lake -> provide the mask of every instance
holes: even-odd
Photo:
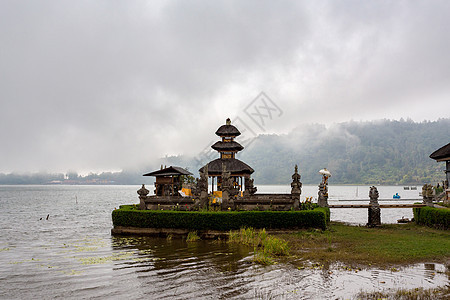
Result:
[[[187,244],[185,240],[143,237],[111,237],[111,211],[122,204],[139,203],[136,192],[141,186],[0,186],[0,235],[0,299],[40,299],[61,298],[78,299],[82,298],[133,299],[147,298],[152,299],[221,299],[225,298],[242,299],[323,299],[350,298],[358,292],[396,288],[436,287],[448,284],[450,279],[445,275],[445,266],[432,263],[412,265],[398,271],[371,269],[351,273],[334,262],[319,269],[313,267],[300,270],[287,263],[264,267],[252,264],[252,249],[217,241],[201,241]],[[329,186],[330,203],[348,203],[342,200],[368,200],[369,186]],[[410,203],[417,202],[419,190],[404,191],[402,187],[379,186],[380,198],[387,202]],[[331,219],[356,224],[365,224],[367,220],[367,209],[331,209]],[[382,223],[394,223],[403,216],[412,218],[412,209],[382,209]],[[281,193],[290,191],[290,186],[258,186],[258,193]],[[302,200],[307,196],[317,197],[317,186],[304,185],[302,189]],[[403,197],[401,201],[391,201],[392,195],[397,192]]]

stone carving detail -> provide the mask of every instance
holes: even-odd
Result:
[[[298,172],[298,167],[299,166],[295,165],[295,170],[293,175],[292,175],[291,192],[291,196],[294,201],[294,209],[299,209],[300,205],[300,199],[302,183],[300,182],[301,176]]]
[[[291,194],[301,194],[301,190],[302,184],[300,181],[301,176],[298,172],[298,167],[299,166],[295,165],[295,171],[292,177],[293,180],[291,184]]]
[[[200,178],[197,182],[197,185],[196,190],[199,200],[199,206],[203,208],[206,208],[208,203],[208,169],[207,165],[204,169],[204,172],[200,172]]]
[[[250,176],[246,176],[245,179],[244,183],[245,185],[244,197],[248,197],[255,194],[257,190],[257,187],[254,186],[254,179],[251,179]]]
[[[375,186],[371,186],[373,187],[370,187],[369,195],[370,201],[369,205],[379,205],[378,203],[379,193],[376,187]]]
[[[145,188],[145,186],[143,183],[142,186],[137,192],[139,196],[147,196],[149,194],[149,190]]]
[[[375,186],[371,186],[373,187],[370,187],[369,195],[370,201],[368,211],[368,221],[367,226],[372,227],[381,225],[381,211],[380,206],[378,202],[379,194],[377,189]]]
[[[318,201],[318,205],[321,207],[328,207],[328,201],[327,203],[328,195],[328,190],[327,185],[322,182],[319,184]]]
[[[328,197],[328,179],[331,175],[331,173],[325,168],[321,170],[320,169],[319,173],[322,174],[322,181],[319,185],[318,200],[318,205],[321,207],[328,207],[328,201],[327,203]]]
[[[142,186],[137,192],[139,196],[140,201],[139,208],[139,209],[144,210],[146,209],[145,200],[146,199],[148,194],[149,194],[149,190],[145,188],[145,186],[143,183]]]
[[[422,187],[422,191],[423,203],[426,204],[428,206],[432,206],[433,204],[434,193],[433,186],[430,184],[426,184]]]

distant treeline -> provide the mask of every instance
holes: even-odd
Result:
[[[105,172],[98,174],[93,173],[83,176],[79,175],[75,172],[71,172],[66,174],[60,173],[44,173],[22,174],[17,174],[13,173],[7,174],[0,173],[0,184],[5,185],[30,184],[104,184],[118,184],[123,185],[143,183],[141,174],[137,172],[126,172]]]
[[[255,184],[289,184],[294,170],[294,164],[298,164],[302,182],[308,184],[318,184],[320,180],[319,170],[325,167],[333,173],[329,184],[384,184],[419,185],[425,183],[437,183],[444,180],[445,163],[437,163],[428,157],[432,152],[450,142],[450,119],[442,119],[432,122],[426,121],[418,123],[401,119],[400,121],[386,120],[367,122],[348,122],[336,124],[328,127],[318,124],[312,124],[299,127],[285,135],[260,135],[248,144],[242,143],[246,148],[237,154],[237,158],[249,164],[254,170]],[[107,172],[82,176],[75,173],[63,174],[0,174],[0,184],[45,184],[49,183],[82,184],[139,184],[153,182],[152,178],[143,178],[142,174],[153,170],[163,165],[175,165],[187,168],[197,177],[199,168],[208,161],[198,161],[202,157],[170,156],[148,164],[145,169],[137,171]],[[219,155],[213,151],[212,155],[213,159]]]

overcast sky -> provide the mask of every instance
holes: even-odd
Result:
[[[50,171],[54,172],[119,170],[146,164],[152,158],[175,154],[196,154],[218,138],[213,133],[228,117],[239,120],[256,133],[285,133],[302,124],[367,120],[411,118],[415,121],[432,120],[450,116],[450,1],[181,1],[37,1],[0,0],[0,172]],[[263,91],[267,97],[254,100]]]

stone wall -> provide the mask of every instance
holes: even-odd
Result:
[[[294,209],[295,198],[290,194],[255,194],[248,197],[235,197],[231,203],[230,210],[263,210],[286,211]],[[182,210],[184,211],[195,210],[199,208],[197,201],[191,197],[169,196],[140,196],[140,209],[155,210]]]

